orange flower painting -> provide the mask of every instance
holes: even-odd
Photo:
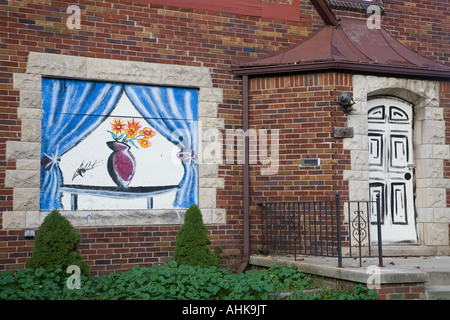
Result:
[[[144,137],[148,139],[153,137],[156,133],[154,131],[147,127],[143,128],[139,133],[139,134],[144,136]]]
[[[139,138],[138,142],[142,148],[146,148],[150,146],[151,146],[151,142],[149,142],[148,138],[145,137],[140,139]]]
[[[134,119],[128,120],[126,124],[122,119],[115,118],[111,123],[110,121],[111,129],[113,131],[108,130],[109,133],[111,133],[112,137],[115,141],[120,141],[124,143],[130,144],[135,147],[138,148],[135,142],[136,140],[142,148],[147,148],[151,146],[149,139],[156,135],[155,131],[148,127],[144,127],[141,131],[142,126],[140,122]]]
[[[112,128],[112,131],[116,133],[117,134],[121,134],[122,132],[125,128],[125,124],[122,120],[118,119],[114,119],[112,123],[110,123]]]
[[[127,128],[125,131],[125,132],[129,138],[133,138],[137,135],[140,128],[142,127],[140,123],[139,122],[132,119],[132,120],[127,122]]]

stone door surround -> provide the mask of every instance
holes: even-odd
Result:
[[[364,201],[369,200],[368,132],[367,111],[367,100],[374,96],[395,96],[413,104],[414,112],[413,136],[414,142],[415,175],[416,211],[420,244],[432,246],[449,246],[448,227],[450,220],[450,208],[446,208],[446,189],[450,189],[450,179],[444,178],[444,160],[450,159],[450,147],[445,142],[445,131],[444,110],[439,104],[439,82],[419,80],[359,75],[353,75],[353,99],[356,103],[352,112],[348,116],[348,126],[354,128],[354,138],[344,139],[344,148],[351,151],[351,170],[344,171],[344,179],[349,181],[349,196],[350,200]]]

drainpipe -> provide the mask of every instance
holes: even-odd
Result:
[[[326,25],[331,25],[337,27],[339,24],[339,20],[338,20],[325,0],[310,0],[310,1]]]
[[[249,128],[249,112],[248,89],[248,75],[243,75],[243,107],[242,111],[243,125],[245,149],[244,155],[243,174],[243,255],[244,261],[240,266],[238,270],[239,273],[244,272],[248,265],[250,256],[249,253],[250,240],[249,229],[249,203],[250,199],[249,194],[249,136],[246,134]]]

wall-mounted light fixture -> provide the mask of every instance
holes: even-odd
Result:
[[[343,112],[347,114],[351,112],[353,109],[352,107],[355,103],[352,99],[350,95],[347,93],[342,93],[338,98],[338,100],[341,105],[343,109]]]

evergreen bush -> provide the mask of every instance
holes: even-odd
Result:
[[[68,266],[73,265],[80,267],[81,274],[88,276],[90,272],[90,266],[83,262],[81,255],[76,252],[81,242],[81,236],[66,218],[61,215],[57,209],[54,209],[44,220],[42,224],[39,228],[35,240],[35,247],[31,258],[27,260],[26,267],[32,269],[42,268],[49,269],[54,269],[59,266],[66,270]]]
[[[220,254],[222,250],[218,247],[216,247],[215,253],[212,253],[209,248],[211,241],[208,236],[208,231],[203,222],[201,211],[196,205],[191,205],[187,210],[185,214],[185,220],[177,234],[176,241],[176,246],[173,258],[177,263],[179,265],[185,265],[205,267],[219,267],[221,256]]]

